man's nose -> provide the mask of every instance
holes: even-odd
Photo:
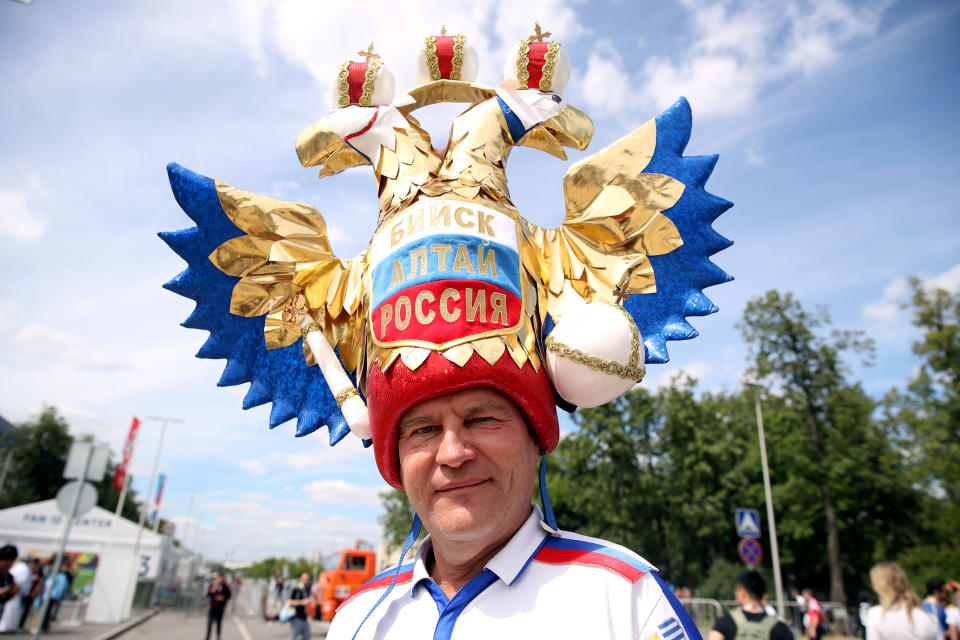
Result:
[[[438,464],[454,467],[458,467],[465,462],[474,458],[474,453],[471,447],[464,437],[462,430],[457,428],[445,428],[443,434],[437,454],[436,460]]]

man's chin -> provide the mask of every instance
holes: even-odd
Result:
[[[496,524],[497,520],[496,515],[487,510],[473,509],[459,505],[445,508],[434,513],[433,528],[428,527],[433,537],[441,537],[452,540],[465,541],[483,538]]]

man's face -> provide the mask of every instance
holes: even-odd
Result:
[[[743,605],[750,601],[745,588],[738,584],[734,585],[734,590],[735,600],[738,605]]]
[[[308,573],[303,573],[300,577],[300,583],[304,585],[308,584],[310,580],[310,577]]]
[[[0,572],[5,572],[9,570],[13,564],[13,560],[0,560]]]
[[[416,405],[399,421],[398,450],[402,481],[409,500],[434,538],[463,542],[496,542],[512,535],[528,515],[533,491],[538,450],[522,413],[506,395],[485,386],[447,394]]]
[[[946,605],[948,600],[946,587],[942,589],[936,590],[932,594],[937,602],[942,606]]]

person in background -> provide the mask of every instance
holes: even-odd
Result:
[[[793,589],[792,595],[797,605],[797,610],[795,618],[795,625],[797,629],[802,630],[804,629],[804,621],[806,610],[806,601],[801,592]]]
[[[42,621],[41,626],[44,632],[48,631],[51,620],[55,620],[56,614],[63,599],[69,588],[70,583],[67,570],[67,561],[63,561],[58,572],[53,576],[47,578],[46,582],[46,586],[50,591],[50,604]],[[43,598],[41,598],[36,601],[34,606],[42,606]]]
[[[25,595],[20,619],[17,628],[22,629],[26,626],[33,604],[41,590],[43,581],[43,574],[40,559],[35,557],[28,560],[31,574],[31,587],[29,593]]]
[[[755,570],[748,570],[738,575],[734,585],[734,594],[738,607],[726,613],[718,619],[706,640],[793,640],[793,633],[787,625],[777,619],[776,615],[768,615],[762,603],[766,586],[764,578]]]
[[[18,588],[10,570],[18,554],[16,547],[8,544],[0,548],[0,607],[5,607],[6,603],[16,596],[18,592]]]
[[[880,604],[870,608],[866,617],[866,640],[937,640],[940,636],[939,628],[934,617],[923,608],[906,575],[895,562],[883,562],[874,566],[869,573],[873,590],[877,593]]]
[[[231,597],[232,593],[225,579],[221,574],[217,573],[214,578],[209,587],[206,594],[209,606],[207,620],[207,626],[205,640],[210,640],[210,634],[212,626],[216,623],[216,634],[217,640],[220,640],[221,634],[222,619],[228,601]]]
[[[948,601],[946,583],[943,579],[935,577],[927,580],[926,585],[926,596],[923,603],[923,607],[935,617],[940,627],[941,633],[945,640],[950,640],[949,629],[946,619],[946,614],[945,607]]]
[[[299,583],[291,591],[288,605],[295,607],[295,612],[294,617],[290,620],[291,630],[291,640],[310,640],[311,632],[307,616],[306,607],[309,603],[310,583],[310,577],[308,573],[301,574]]]
[[[821,640],[823,633],[823,627],[824,619],[822,606],[815,597],[811,589],[807,588],[802,592],[806,605],[805,627],[804,632],[806,636],[815,640]]]
[[[950,601],[945,609],[945,616],[948,628],[948,635],[951,640],[960,640],[960,585],[952,581],[947,583],[947,590],[950,594]]]
[[[769,603],[767,595],[763,594],[761,601],[764,611],[767,615],[772,617],[779,618],[776,609]]]
[[[27,599],[31,591],[32,581],[32,575],[29,565],[22,559],[13,564],[9,571],[17,588],[18,594],[5,603],[0,619],[0,633],[12,632],[18,628],[21,618],[21,612],[24,607],[29,606]]]

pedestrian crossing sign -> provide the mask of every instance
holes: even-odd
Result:
[[[736,523],[737,535],[742,538],[759,538],[761,534],[759,519],[759,512],[755,509],[737,508],[735,521]]]

